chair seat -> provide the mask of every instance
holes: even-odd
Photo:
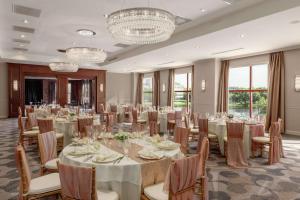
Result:
[[[270,138],[269,137],[261,136],[259,137],[254,137],[253,136],[252,141],[260,143],[269,143],[270,142]]]
[[[49,192],[53,191],[58,190],[61,188],[60,183],[59,173],[52,173],[47,175],[32,179],[30,183],[28,194],[34,195],[35,194],[40,194]]]
[[[39,130],[30,130],[28,131],[24,131],[23,135],[26,136],[30,137],[34,137],[38,135],[39,134]]]
[[[45,163],[45,168],[53,170],[56,170],[57,168],[57,161],[60,159],[57,158],[55,159],[49,160],[49,161]]]
[[[118,194],[116,192],[112,191],[107,191],[97,190],[97,195],[98,199],[109,200],[118,200],[119,198]]]
[[[144,192],[145,196],[146,196],[151,200],[168,200],[168,192],[167,194],[164,190],[163,192],[163,187],[164,183],[160,183],[158,184],[152,185],[144,188]]]
[[[193,134],[198,134],[199,133],[199,129],[193,128],[191,128],[190,132]]]
[[[32,126],[32,130],[39,130],[39,127],[38,126],[34,126],[33,128]]]
[[[56,138],[59,139],[64,137],[64,134],[62,133],[56,133]]]
[[[173,124],[177,123],[174,121],[176,120],[168,120],[168,123]]]
[[[147,123],[147,121],[142,119],[139,119],[138,118],[137,123]]]
[[[209,133],[208,136],[209,139],[217,139],[217,135]],[[227,138],[226,137],[226,139],[227,139]]]

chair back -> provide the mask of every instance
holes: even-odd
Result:
[[[34,112],[34,108],[31,106],[25,106],[26,117],[27,116],[28,118],[28,114]]]
[[[97,195],[95,185],[95,168],[78,167],[76,166],[67,165],[59,163],[58,166],[59,175],[61,184],[61,191],[62,199],[65,200],[80,200],[78,199],[87,200],[97,200]]]
[[[193,125],[194,128],[198,127],[198,123],[199,115],[198,113],[193,113],[191,117],[191,118]]]
[[[45,132],[47,133],[38,134],[38,140],[39,148],[41,163],[43,165],[47,162],[53,159],[57,158],[57,141],[55,132]]]
[[[186,154],[188,151],[188,142],[190,133],[190,129],[181,127],[175,127],[175,139],[174,137],[175,142],[181,144],[180,149],[181,147],[181,151]]]
[[[273,164],[279,162],[282,152],[281,153],[282,148],[281,135],[281,129],[280,122],[272,122],[270,130],[270,141],[271,143],[269,153],[269,164]]]
[[[174,112],[170,112],[168,113],[167,114],[167,120],[169,121],[173,121],[174,120],[175,122],[175,113]]]
[[[175,123],[177,127],[182,127],[182,111],[175,111]]]
[[[110,105],[110,111],[116,113],[117,113],[117,105]]]
[[[44,133],[54,131],[53,124],[53,119],[38,119],[37,122],[38,122],[39,130],[40,133]]]
[[[100,104],[99,108],[99,112],[102,113],[106,112],[105,111],[105,109],[104,104]]]
[[[93,124],[93,117],[86,117],[84,118],[80,118],[76,119],[78,120],[78,130],[80,134],[81,139],[82,138],[87,136],[87,133],[85,127],[88,126],[92,126]]]
[[[132,121],[135,125],[137,123],[138,117],[138,113],[137,109],[133,109],[132,112]]]
[[[159,130],[158,129],[158,112],[156,111],[150,111],[152,112],[148,112],[148,122],[149,126],[150,136],[152,136],[156,134],[158,134]]]
[[[243,139],[244,127],[244,123],[242,122],[228,122],[226,123],[227,131],[227,137],[229,141],[232,137],[233,138]]]
[[[20,188],[19,190],[20,196],[24,196],[22,195],[28,192],[31,180],[31,176],[30,169],[28,163],[23,146],[19,144],[18,144],[15,150],[16,162],[17,168],[20,175]]]
[[[30,128],[38,126],[37,120],[36,113],[32,112],[30,113],[28,113],[28,117],[29,125]]]
[[[189,115],[185,115],[184,118],[185,129],[186,128],[190,128],[190,120]]]
[[[18,110],[18,115],[21,115],[22,117],[22,109],[19,105]]]
[[[206,118],[199,118],[198,121],[199,132],[205,133],[206,137],[208,134],[208,119]]]
[[[107,117],[106,126],[106,131],[108,132],[112,132],[114,124],[115,124],[115,114],[113,113],[108,113]]]
[[[60,109],[61,108],[51,108],[51,114],[57,115],[59,113]]]
[[[199,154],[199,176],[205,176],[205,172],[206,162],[208,158],[209,152],[209,141],[207,137],[205,137],[202,141],[201,148]]]

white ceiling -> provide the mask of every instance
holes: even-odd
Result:
[[[46,64],[50,62],[66,60],[64,54],[57,52],[57,49],[64,49],[74,46],[88,46],[100,48],[110,52],[110,58],[117,57],[115,61],[97,65],[84,65],[85,68],[105,69],[116,72],[122,72],[151,71],[159,68],[180,66],[190,64],[197,60],[212,58],[224,58],[237,56],[300,44],[300,23],[290,24],[291,21],[300,20],[300,7],[300,2],[296,0],[235,0],[232,5],[228,5],[222,0],[150,0],[150,6],[166,9],[175,15],[193,20],[192,22],[179,26],[171,40],[157,45],[143,46],[132,46],[124,49],[114,46],[117,42],[113,41],[106,29],[105,19],[104,15],[122,8],[144,6],[148,5],[148,0],[50,0],[0,0],[0,57],[12,62],[39,63]],[[37,18],[12,13],[12,4],[41,9],[41,16]],[[12,39],[20,39],[21,32],[12,31],[13,25],[35,28],[34,34],[25,34],[25,39],[31,43],[21,47]],[[77,35],[76,29],[89,28],[97,33],[93,38],[87,38]],[[216,55],[212,54],[238,48],[244,48],[233,52]],[[28,48],[27,52],[14,51],[13,47]],[[28,25],[23,23],[23,19],[29,19]],[[268,8],[274,4],[274,9]],[[173,63],[161,65],[169,62]],[[263,10],[264,6],[268,9]],[[244,38],[239,37],[243,34]]]

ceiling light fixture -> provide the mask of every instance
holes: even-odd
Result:
[[[79,35],[86,37],[90,37],[96,35],[96,33],[94,31],[86,29],[80,29],[76,31]]]
[[[77,72],[79,67],[79,65],[77,64],[62,62],[53,62],[55,63],[50,63],[49,66],[52,71],[59,72]]]
[[[243,34],[241,34],[240,37],[243,38],[246,36]]]
[[[25,20],[24,18],[23,23],[28,24],[29,22],[26,18]]]
[[[169,39],[175,30],[175,16],[169,12],[161,9],[145,7],[140,7],[136,8],[131,8],[117,11],[110,14],[107,19],[107,23],[108,31],[110,32],[114,39],[124,44],[152,44],[161,42]]]
[[[25,38],[25,35],[23,34],[19,36],[22,38]]]
[[[202,9],[199,11],[203,12],[206,12],[206,9]]]
[[[104,62],[107,57],[107,53],[102,49],[85,47],[72,47],[74,48],[70,48],[66,49],[66,54],[68,58],[69,59],[74,62],[83,63],[99,63]]]

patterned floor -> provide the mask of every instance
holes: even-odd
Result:
[[[286,158],[282,159],[280,164],[270,166],[266,165],[267,158],[259,158],[249,160],[251,167],[244,169],[232,169],[226,166],[225,159],[216,153],[212,153],[208,161],[209,193],[209,199],[214,200],[274,200],[300,200],[300,138],[288,136],[284,137],[284,146]],[[13,119],[0,120],[0,200],[16,199],[18,188],[19,176],[16,170],[14,155],[14,150],[17,140],[17,121]],[[39,158],[36,147],[27,149],[27,154],[34,178],[39,172]]]

